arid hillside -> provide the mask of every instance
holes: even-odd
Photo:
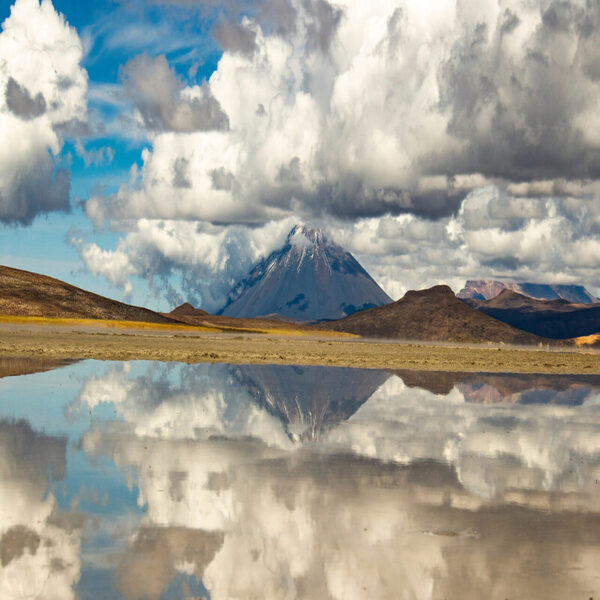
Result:
[[[273,333],[284,332],[302,333],[308,335],[320,332],[316,329],[306,324],[298,323],[294,321],[265,317],[250,318],[230,317],[219,315],[212,315],[204,310],[193,307],[190,303],[185,303],[169,313],[163,313],[163,315],[184,324],[207,327],[215,327],[224,330],[268,331]]]
[[[133,306],[92,293],[50,277],[0,265],[0,315],[45,317],[50,318],[79,318],[135,321],[157,323],[176,323],[176,320],[145,308]]]
[[[322,324],[323,328],[360,335],[369,338],[379,338],[432,341],[475,342],[501,342],[509,344],[535,345],[548,342],[548,340],[514,328],[472,308],[457,298],[448,286],[442,285],[425,290],[407,292],[403,298],[394,303],[353,314],[343,319]]]

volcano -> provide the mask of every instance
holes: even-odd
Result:
[[[301,321],[312,321],[338,319],[357,312],[389,303],[391,299],[379,286],[351,254],[329,239],[322,230],[298,225],[291,230],[284,246],[259,262],[250,272],[246,278],[238,283],[229,294],[227,303],[219,314],[231,317],[254,317],[274,315]]]

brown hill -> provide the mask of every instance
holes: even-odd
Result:
[[[288,320],[283,320],[274,315],[252,318],[230,317],[219,315],[212,315],[204,310],[193,307],[190,303],[185,303],[168,313],[162,313],[167,317],[174,319],[181,323],[200,326],[217,327],[226,330],[235,330],[283,332],[288,332],[292,331],[307,334],[318,333],[317,329],[309,325]]]
[[[309,334],[317,331],[313,327],[282,321],[259,318],[235,318],[212,315],[187,303],[178,307],[168,314],[158,313],[142,307],[133,306],[92,293],[50,277],[26,271],[0,266],[0,315],[45,317],[50,318],[77,318],[115,320],[160,323],[178,325],[182,324],[216,327],[223,330],[250,331],[265,330],[287,332],[291,330]]]
[[[372,338],[391,338],[409,340],[471,342],[482,342],[486,341],[528,345],[549,341],[526,332],[518,330],[472,308],[457,298],[448,286],[441,285],[425,290],[407,292],[403,298],[393,303],[357,313],[336,321],[322,324],[322,328],[357,334]]]
[[[133,306],[92,293],[50,277],[0,265],[0,314],[15,316],[28,316],[60,318],[78,318],[135,321],[158,323],[178,323],[175,320],[145,308]]]
[[[186,302],[172,310],[169,314],[174,317],[203,317],[210,316],[208,312],[201,309],[196,308],[191,304]]]
[[[565,339],[586,336],[600,332],[600,304],[591,304],[573,303],[563,299],[549,300],[541,300],[528,297],[510,290],[505,290],[496,297],[487,301],[472,299],[461,300],[479,311],[519,329],[548,338],[559,339]]]

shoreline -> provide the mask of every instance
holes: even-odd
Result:
[[[128,329],[102,329],[92,325],[79,327],[52,325],[27,326],[3,323],[0,327],[0,357],[29,357],[74,360],[91,359],[113,361],[143,360],[192,363],[271,364],[330,366],[390,370],[403,369],[424,371],[561,374],[600,374],[600,353],[590,350],[525,347],[511,347],[499,345],[355,339],[320,336],[231,333],[166,329],[160,331]]]

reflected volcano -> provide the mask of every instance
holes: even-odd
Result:
[[[266,407],[269,412],[275,415],[286,424],[286,428],[292,439],[301,441],[316,440],[324,432],[351,417],[391,375],[387,372],[374,370],[365,371],[361,369],[294,366],[264,365],[245,365],[231,367],[235,377],[258,405]]]

